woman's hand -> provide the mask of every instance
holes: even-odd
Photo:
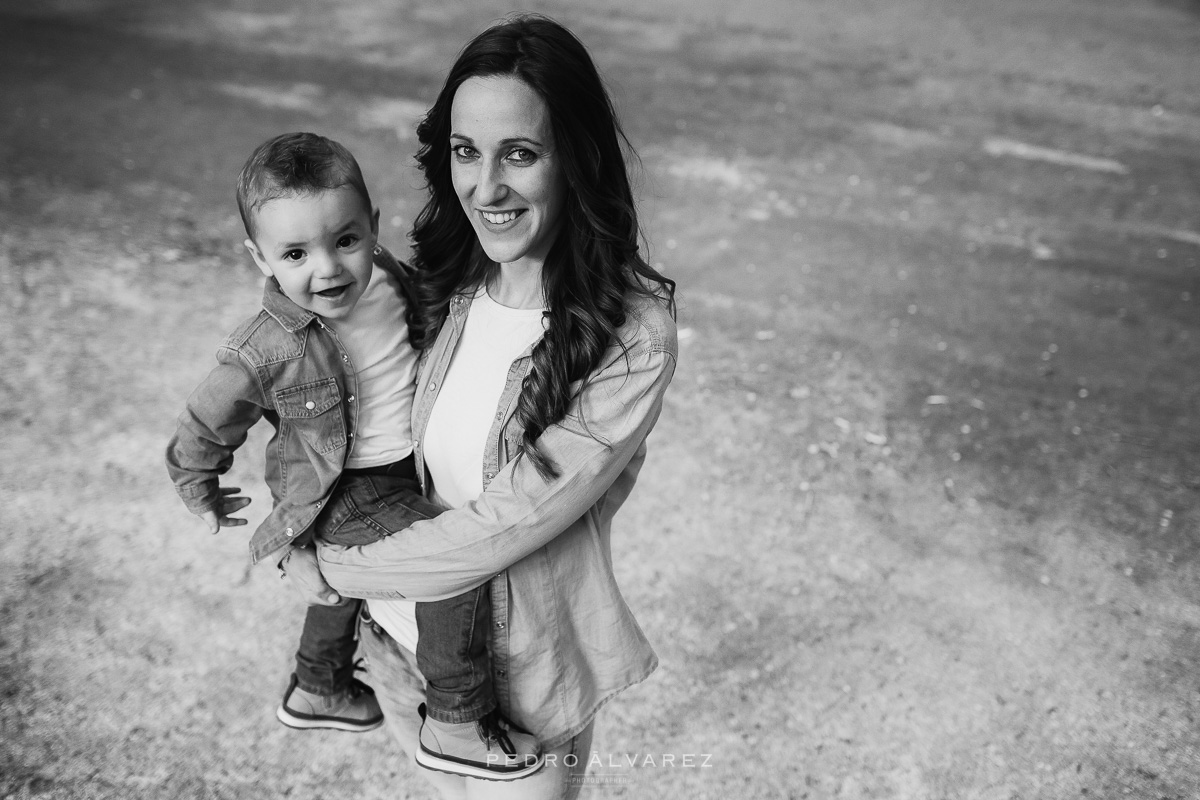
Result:
[[[336,591],[326,583],[320,571],[315,550],[312,546],[303,548],[292,548],[280,563],[280,569],[303,600],[310,605],[338,605],[342,599]]]

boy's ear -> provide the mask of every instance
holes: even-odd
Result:
[[[269,265],[259,249],[252,239],[248,238],[244,241],[244,245],[251,255],[255,263],[261,272],[268,278],[273,277],[273,273]]]
[[[379,229],[379,222],[380,212],[379,208],[374,208],[371,219],[371,232],[373,236],[378,237]]]

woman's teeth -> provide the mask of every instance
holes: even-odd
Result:
[[[514,220],[518,215],[518,211],[511,211],[500,213],[490,213],[485,211],[480,213],[486,221],[492,224],[502,224]]]

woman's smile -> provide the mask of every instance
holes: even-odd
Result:
[[[500,212],[490,212],[481,210],[480,214],[486,222],[494,226],[502,226],[515,220],[524,212],[519,210]]]

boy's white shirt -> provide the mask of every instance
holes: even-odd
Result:
[[[483,491],[482,475],[485,443],[494,421],[512,362],[544,333],[542,309],[513,309],[498,304],[481,288],[473,301],[462,334],[445,375],[425,431],[424,452],[432,483],[432,499],[444,508],[457,508],[477,498]],[[401,645],[415,652],[417,639],[414,602],[405,600],[369,600],[371,616]]]
[[[418,355],[409,344],[404,305],[398,280],[384,269],[375,264],[365,291],[350,314],[342,320],[323,320],[332,329],[349,355],[357,376],[358,395],[346,398],[357,406],[357,425],[345,465],[347,469],[385,465],[404,459],[413,452],[411,420]]]

